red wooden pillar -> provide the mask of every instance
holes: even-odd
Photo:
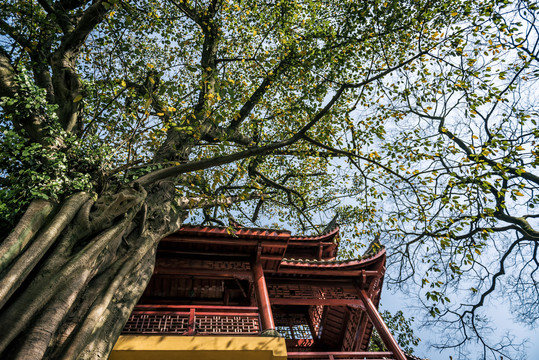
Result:
[[[365,306],[367,314],[369,318],[378,332],[387,348],[393,353],[393,357],[397,360],[406,360],[406,358],[396,341],[391,334],[378,311],[370,298],[367,294],[364,289],[358,289],[359,295],[361,299]]]
[[[194,335],[195,331],[195,308],[191,308],[190,310],[188,324],[188,331],[187,335],[191,336]]]
[[[258,256],[256,260],[252,265],[253,269],[254,281],[259,310],[261,318],[262,327],[262,331],[267,330],[274,330],[275,326],[268,293],[265,279],[261,262]]]

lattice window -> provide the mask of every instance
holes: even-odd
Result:
[[[275,284],[268,284],[267,287],[270,298],[306,299],[349,299],[354,300],[358,299],[357,293],[348,289],[344,289],[340,287],[320,287],[313,285],[307,285]]]
[[[276,325],[276,329],[284,338],[289,339],[293,339],[292,330],[289,326],[282,326]]]
[[[276,329],[281,335],[287,339],[313,339],[312,333],[309,325],[308,324],[307,318],[304,314],[300,313],[283,313],[279,314],[276,314],[275,318],[276,324]]]
[[[302,285],[272,284],[268,284],[267,286],[270,297],[275,298],[288,298],[311,299],[318,298],[315,293],[315,289],[311,286],[307,285]]]
[[[313,339],[312,334],[309,326],[305,324],[301,324],[299,325],[293,325],[292,327],[293,335],[295,339]]]
[[[358,325],[360,321],[362,313],[362,310],[358,308],[349,308],[350,314],[348,325],[345,332],[343,340],[342,351],[355,351],[355,343],[356,339],[355,338],[357,330]]]

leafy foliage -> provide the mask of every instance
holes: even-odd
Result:
[[[94,137],[81,140],[74,136],[65,132],[58,124],[56,111],[58,107],[47,102],[45,90],[35,85],[23,65],[20,65],[14,80],[20,85],[15,97],[3,97],[0,106],[9,110],[0,123],[2,147],[0,154],[0,166],[5,177],[0,190],[0,218],[10,225],[1,224],[7,234],[9,226],[13,226],[20,212],[25,209],[31,200],[40,198],[54,200],[77,191],[91,191],[96,180],[91,178],[99,171],[104,154],[100,154],[105,147],[97,148],[88,142],[96,139]],[[25,131],[18,132],[13,129],[13,123],[16,118],[26,118],[31,116],[37,116],[44,120],[42,122],[44,135],[41,142],[31,142],[25,136]]]
[[[61,201],[74,192],[93,191],[100,204],[130,186],[152,194],[167,192],[160,200],[147,200],[148,217],[158,224],[171,217],[158,212],[187,203],[198,221],[222,224],[231,217],[247,225],[292,226],[306,232],[319,232],[337,211],[343,226],[343,256],[353,256],[377,233],[392,255],[389,270],[393,283],[418,284],[426,310],[435,320],[460,329],[460,337],[441,345],[456,348],[475,338],[494,356],[505,355],[506,344],[492,344],[481,332],[479,310],[502,279],[519,312],[530,312],[529,323],[537,321],[537,233],[536,226],[538,145],[536,92],[532,91],[538,77],[537,4],[529,0],[501,1],[292,1],[177,0],[7,1],[0,3],[0,92],[2,112],[0,166],[0,213],[2,233],[7,233],[33,198]],[[462,287],[470,297],[463,301]]]

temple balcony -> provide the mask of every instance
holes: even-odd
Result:
[[[185,335],[189,336],[200,335],[260,335],[260,318],[257,307],[212,306],[194,305],[138,305],[129,318],[121,334],[128,335]]]

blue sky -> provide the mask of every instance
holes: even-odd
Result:
[[[429,343],[434,342],[441,336],[450,336],[450,334],[437,333],[435,328],[421,328],[420,325],[423,314],[414,309],[418,299],[414,299],[400,292],[395,292],[390,289],[386,285],[382,293],[381,304],[381,309],[393,312],[401,310],[407,318],[411,317],[415,317],[414,328],[414,334],[422,339],[416,350],[415,355],[432,360],[449,360],[452,355],[454,360],[460,359],[451,351],[447,351],[439,352],[439,350],[432,348]],[[517,340],[521,340],[528,339],[527,350],[522,356],[523,360],[539,360],[539,327],[531,329],[519,323],[515,322],[508,306],[498,301],[497,302],[491,301],[488,305],[488,315],[492,321],[492,327],[502,334],[506,331],[514,335]],[[462,358],[462,360],[473,360],[478,359],[478,355],[474,354],[467,358]]]

